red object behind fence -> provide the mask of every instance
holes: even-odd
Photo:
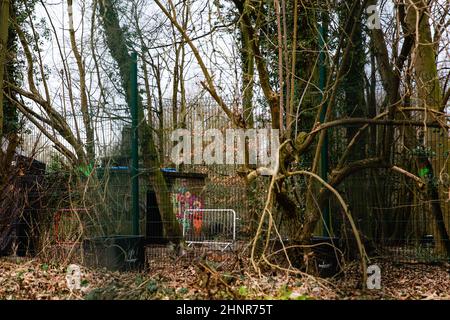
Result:
[[[69,219],[77,219],[77,217],[74,213],[87,212],[87,209],[83,208],[69,208],[67,209],[61,209],[56,212],[54,218],[54,230],[55,242],[58,244],[73,244],[76,242],[72,241],[61,241],[59,231],[60,233],[60,227],[62,215],[71,215]]]

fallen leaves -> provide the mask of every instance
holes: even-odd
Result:
[[[367,290],[355,289],[360,281],[359,268],[356,264],[345,270],[345,275],[333,282],[343,291],[341,298],[348,299],[356,298],[357,295],[361,299],[380,299],[417,300],[422,299],[426,300],[449,299],[450,289],[450,275],[448,266],[442,265],[412,264],[396,264],[386,261],[381,261],[376,263],[381,269],[381,290]]]
[[[139,273],[125,272],[109,272],[105,270],[93,270],[82,268],[81,290],[71,291],[67,288],[65,267],[41,262],[36,260],[13,258],[0,258],[0,299],[154,299],[284,299],[296,300],[319,299],[422,299],[426,300],[443,299],[450,299],[450,275],[446,266],[416,265],[398,265],[388,262],[377,262],[382,271],[382,290],[361,290],[360,285],[359,265],[349,266],[342,276],[336,279],[327,280],[304,276],[295,276],[282,273],[272,273],[260,276],[252,273],[248,267],[240,271],[222,271],[214,269],[214,264],[189,264],[183,263],[169,264]]]

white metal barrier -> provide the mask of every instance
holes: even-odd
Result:
[[[230,209],[188,209],[184,211],[182,220],[183,228],[183,236],[189,246],[196,244],[218,246],[222,251],[233,248],[236,238],[236,222],[237,218],[235,210]]]

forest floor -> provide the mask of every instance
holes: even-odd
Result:
[[[408,264],[396,265],[390,262],[382,262],[378,263],[382,271],[381,290],[362,290],[357,288],[361,280],[356,264],[347,267],[341,276],[335,279],[323,279],[302,275],[295,276],[283,274],[258,275],[250,273],[251,268],[245,267],[238,272],[216,272],[210,265],[201,263],[187,265],[179,264],[169,264],[140,273],[126,272],[108,272],[104,270],[93,270],[82,268],[81,290],[69,291],[66,281],[66,271],[64,267],[30,259],[9,257],[0,259],[0,299],[285,299],[305,300],[310,299],[450,299],[450,275],[448,266],[438,265],[420,265]]]

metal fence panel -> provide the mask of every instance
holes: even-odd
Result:
[[[217,246],[224,250],[233,248],[236,238],[236,222],[237,216],[235,211],[231,209],[189,209],[184,211],[182,222],[183,226],[183,236],[189,246],[196,244],[200,244]]]

